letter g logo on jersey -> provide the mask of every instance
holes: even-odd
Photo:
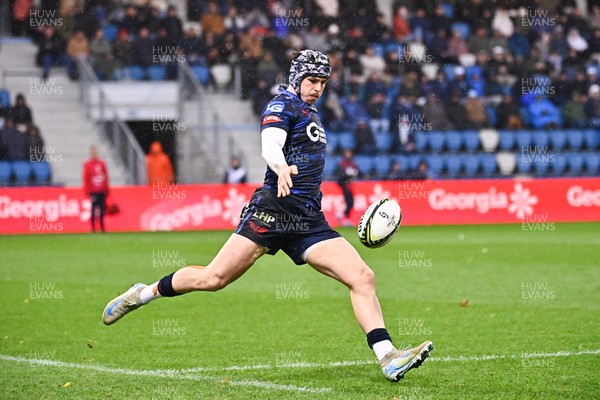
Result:
[[[310,140],[314,142],[319,141],[323,143],[327,143],[326,138],[325,131],[315,122],[311,122],[306,128],[306,133]]]
[[[283,111],[285,106],[284,107],[284,103],[279,101],[274,101],[270,103],[266,110],[267,112],[271,112],[278,113]]]

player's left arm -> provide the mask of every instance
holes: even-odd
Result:
[[[284,197],[290,194],[290,190],[293,186],[291,177],[298,174],[298,169],[296,165],[288,165],[283,154],[283,147],[286,141],[287,133],[284,129],[275,127],[269,127],[262,130],[261,135],[262,156],[271,170],[278,175],[278,190],[277,197]]]

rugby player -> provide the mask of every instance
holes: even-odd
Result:
[[[288,87],[282,89],[266,106],[261,117],[262,156],[268,165],[262,188],[258,188],[242,212],[239,225],[208,266],[186,266],[150,285],[139,283],[109,302],[103,312],[102,319],[106,325],[113,324],[128,313],[160,297],[172,297],[195,291],[216,291],[222,289],[240,277],[264,254],[273,255],[281,249],[298,265],[308,264],[321,273],[337,280],[348,287],[355,316],[377,358],[387,379],[398,382],[407,371],[421,365],[433,348],[432,341],[427,341],[415,348],[400,350],[395,348],[385,325],[375,288],[375,275],[350,244],[328,225],[321,210],[321,186],[326,153],[326,135],[314,104],[323,93],[331,71],[328,56],[313,50],[303,50],[291,62]],[[291,220],[299,223],[280,223]]]

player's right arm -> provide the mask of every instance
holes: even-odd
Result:
[[[296,165],[288,165],[283,154],[283,147],[287,137],[287,133],[284,129],[277,127],[268,127],[262,130],[261,134],[262,156],[271,170],[278,175],[278,190],[277,197],[284,197],[290,194],[290,190],[293,186],[292,180],[292,176],[298,174],[298,169]]]

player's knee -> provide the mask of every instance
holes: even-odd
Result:
[[[351,288],[356,289],[371,289],[375,287],[375,275],[372,269],[365,265],[355,276],[350,284]]]

